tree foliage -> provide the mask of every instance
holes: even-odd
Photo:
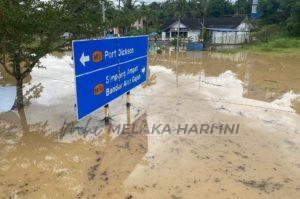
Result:
[[[18,79],[23,79],[30,73],[32,69],[39,61],[39,59],[49,52],[62,50],[66,42],[61,37],[67,27],[63,23],[65,15],[62,9],[62,7],[59,1],[52,1],[47,3],[36,0],[19,1],[15,0],[1,0],[0,5],[1,8],[0,13],[1,18],[0,25],[0,37],[1,41],[0,56],[1,65],[3,65],[6,71]]]
[[[100,6],[99,1],[93,0],[88,4],[83,0],[53,0],[49,1],[35,0],[0,0],[0,64],[8,74],[15,78],[17,87],[17,94],[18,98],[17,103],[18,107],[23,106],[23,81],[30,73],[34,67],[40,67],[39,59],[52,52],[65,50],[65,46],[70,45],[69,39],[62,36],[67,32],[74,36],[73,38],[99,35],[99,32],[103,24],[100,20],[99,14]]]
[[[237,14],[244,14],[246,15],[252,12],[251,11],[252,0],[237,0],[235,3],[234,7],[236,15]]]
[[[283,1],[279,0],[261,0],[259,4],[259,11],[261,12],[262,16],[262,21],[266,24],[280,24],[286,27],[290,35],[296,36],[300,36],[300,4],[299,0],[287,0]]]
[[[19,1],[17,0],[0,0],[0,40],[1,44],[0,51],[0,63],[8,74],[16,78],[17,92],[19,99],[18,103],[21,107],[23,102],[22,83],[24,79],[32,70],[34,66],[39,66],[39,60],[49,52],[62,50],[65,45],[65,42],[61,37],[65,30],[64,20],[65,14],[62,9],[62,5],[60,1],[43,2],[36,0]]]
[[[234,8],[233,4],[232,4],[227,0],[210,0],[208,6],[208,16],[220,17],[221,16],[230,15],[234,14]]]
[[[62,0],[63,10],[65,11],[66,19],[69,24],[66,28],[68,32],[72,33],[74,37],[78,38],[99,36],[103,35],[103,30],[109,26],[103,23],[102,14],[102,3],[105,3],[106,7],[110,6],[109,2],[102,1],[96,0],[89,0],[88,2],[85,0]]]

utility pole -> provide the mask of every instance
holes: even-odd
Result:
[[[105,11],[106,11],[105,6],[105,2],[106,1],[102,0],[102,20],[103,24],[105,24],[106,20]],[[104,26],[104,38],[106,35],[106,31],[105,28],[107,27]]]
[[[179,85],[178,78],[178,64],[179,48],[179,40],[180,36],[179,38],[180,30],[180,25],[181,21],[180,23],[180,17],[178,21],[177,34],[177,38],[176,53],[176,81],[177,89]]]
[[[120,5],[121,0],[119,0],[118,3],[118,12],[119,10],[118,15],[118,34],[120,37],[120,31],[121,33],[120,28],[121,14],[120,11],[121,13],[121,5],[120,7],[121,3]]]
[[[180,25],[181,21],[180,23],[180,17],[178,21],[177,35],[177,44],[176,49],[178,53],[179,51],[179,39],[180,29]]]

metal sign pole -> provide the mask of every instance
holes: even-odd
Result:
[[[127,125],[129,126],[131,124],[130,115],[130,106],[127,106]]]
[[[109,104],[108,104],[104,106],[104,110],[105,118],[104,119],[105,123],[109,123]]]
[[[126,93],[126,106],[129,107],[130,107],[131,103],[130,105],[130,91]]]

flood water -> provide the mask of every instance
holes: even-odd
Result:
[[[228,54],[209,52],[182,52],[177,56],[173,51],[163,51],[162,54],[149,54],[148,82],[131,91],[131,108],[126,108],[126,96],[120,97],[110,104],[111,123],[105,125],[103,108],[81,121],[76,121],[75,104],[74,72],[70,53],[48,55],[40,60],[45,69],[35,69],[25,81],[26,110],[13,110],[0,113],[0,198],[122,198],[126,199],[139,198],[170,198],[174,199],[215,198],[300,198],[300,55],[251,54],[243,52]],[[14,87],[14,81],[0,68],[0,87]],[[234,132],[223,133],[226,125],[234,128]],[[13,95],[13,92],[7,92],[5,104],[9,104],[7,95]],[[201,131],[203,125],[210,128],[206,131]],[[0,99],[0,103],[4,103],[4,97]]]

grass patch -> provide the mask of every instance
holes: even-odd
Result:
[[[257,32],[252,32],[250,35],[251,38],[256,40],[257,41],[251,43],[242,45],[242,47],[236,49],[228,50],[221,50],[221,52],[228,53],[234,53],[242,50],[247,51],[253,53],[262,53],[285,54],[300,54],[300,37],[290,37],[285,27],[281,25],[274,24],[272,25],[266,25],[259,28]]]
[[[263,43],[259,43],[255,45],[253,46],[255,46],[259,49],[267,51],[273,51],[289,49],[296,49],[300,48],[300,38],[290,38],[287,37],[283,38],[275,38],[268,42]]]
[[[253,53],[276,53],[280,54],[284,53],[289,54],[300,54],[300,37],[277,37],[273,38],[267,42],[261,42],[244,45],[242,47],[234,49],[226,50],[221,50],[221,52],[228,53],[234,53],[243,50]]]

